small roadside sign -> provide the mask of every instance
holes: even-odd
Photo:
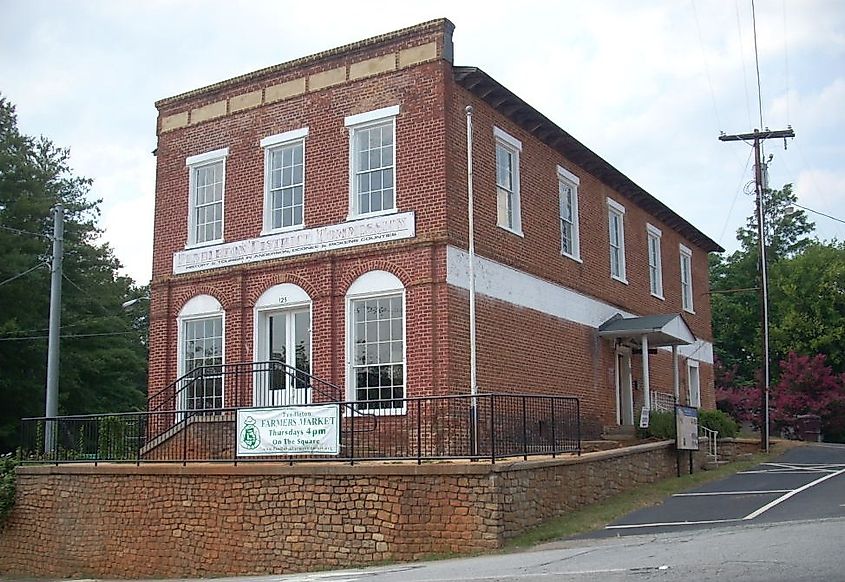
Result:
[[[699,449],[698,436],[698,410],[693,407],[676,405],[676,448],[679,450],[689,450],[694,451]]]
[[[641,429],[645,429],[649,427],[650,421],[650,409],[644,406],[641,411],[640,421],[639,426]]]

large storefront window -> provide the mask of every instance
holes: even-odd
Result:
[[[192,298],[179,313],[180,347],[180,374],[182,381],[177,390],[177,407],[186,410],[205,410],[223,408],[223,390],[224,318],[222,307],[216,299],[206,294]]]
[[[353,323],[352,340],[354,353],[353,366],[355,400],[368,403],[365,408],[393,409],[402,408],[403,402],[391,400],[404,398],[404,323],[402,299],[401,294],[370,299],[352,300]]]
[[[350,362],[349,378],[350,398],[358,402],[358,408],[362,410],[378,410],[400,412],[404,410],[405,386],[405,323],[404,288],[396,277],[384,271],[373,271],[362,276],[351,286],[347,304],[349,328]]]

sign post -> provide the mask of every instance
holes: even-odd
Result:
[[[694,407],[676,405],[675,409],[676,425],[676,449],[678,452],[678,472],[680,477],[680,451],[685,450],[690,451],[690,474],[693,474],[693,451],[699,450],[698,433],[698,409]]]

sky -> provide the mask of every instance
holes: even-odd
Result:
[[[142,284],[150,280],[155,182],[156,116],[154,101],[238,75],[435,18],[448,17],[454,24],[455,64],[480,67],[731,252],[736,248],[735,231],[753,211],[753,163],[751,147],[741,142],[719,142],[719,133],[744,133],[760,127],[751,0],[563,0],[555,2],[450,1],[404,2],[305,2],[214,0],[0,0],[0,93],[16,105],[20,131],[30,135],[44,135],[70,150],[74,173],[94,179],[91,197],[102,199],[100,228],[129,276]],[[793,183],[800,205],[845,220],[845,3],[840,0],[756,0],[756,14],[763,127],[795,130],[796,139],[766,141],[771,188]],[[845,240],[845,224],[811,213],[819,238]]]

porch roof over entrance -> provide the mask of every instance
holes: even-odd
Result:
[[[634,317],[624,317],[618,313],[599,327],[598,333],[601,337],[625,339],[639,344],[643,336],[647,336],[649,347],[686,345],[691,344],[695,341],[695,337],[688,325],[680,314],[662,314]]]

